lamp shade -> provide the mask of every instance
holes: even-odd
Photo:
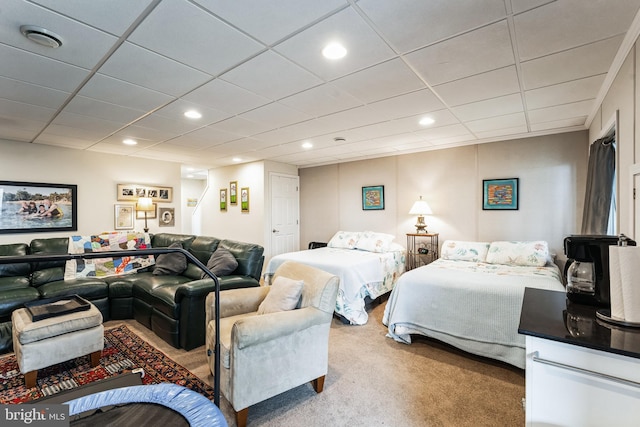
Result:
[[[153,211],[154,209],[152,201],[152,198],[146,197],[140,197],[137,203],[136,210],[141,211]]]
[[[420,199],[414,203],[409,213],[411,215],[428,215],[432,214],[432,211],[426,201],[422,200],[422,196],[420,196]]]

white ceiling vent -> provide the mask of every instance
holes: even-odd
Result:
[[[21,33],[27,38],[32,41],[41,45],[52,48],[59,48],[62,44],[61,37],[54,33],[41,27],[30,25],[24,25],[20,27]]]

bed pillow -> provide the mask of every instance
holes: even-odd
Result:
[[[497,264],[523,266],[532,266],[541,267],[545,265],[550,258],[547,241],[497,241],[491,243],[487,256],[487,262],[493,264]]]
[[[442,246],[440,257],[447,260],[457,260],[475,262],[485,262],[490,245],[491,244],[488,242],[460,241],[450,240],[446,240]]]
[[[364,231],[360,236],[355,246],[355,248],[360,250],[372,252],[383,253],[389,251],[391,244],[395,237],[395,236],[383,233],[374,232],[370,231]]]
[[[153,271],[153,275],[178,275],[184,271],[187,267],[187,258],[183,253],[176,252],[159,255],[156,260],[155,267]],[[182,249],[183,247],[182,243],[178,242],[174,242],[167,248],[178,248]]]
[[[259,306],[256,314],[264,314],[292,310],[296,307],[301,295],[304,282],[301,280],[294,280],[286,277],[278,276],[274,281],[270,288],[270,289],[265,298]]]
[[[207,263],[207,267],[216,277],[220,277],[228,275],[235,271],[238,266],[238,262],[234,255],[225,248],[223,247],[218,247],[212,254]],[[202,279],[209,277],[204,271],[200,274]]]
[[[358,232],[338,231],[331,239],[328,243],[327,247],[335,248],[350,249],[354,249],[359,238],[362,233]]]

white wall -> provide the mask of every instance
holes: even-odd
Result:
[[[162,207],[175,207],[177,227],[159,227],[157,219],[148,220],[150,232],[179,232],[181,213],[181,190],[180,165],[175,163],[151,160],[56,147],[38,144],[0,140],[0,180],[68,184],[76,184],[78,189],[78,232],[55,232],[0,234],[0,243],[28,242],[32,239],[65,236],[72,234],[94,234],[114,229],[114,205],[117,201],[117,183],[132,183],[168,186],[173,187],[173,202],[158,204]],[[145,220],[137,220],[135,229],[142,231]]]
[[[188,199],[195,199],[200,203],[208,181],[200,179],[183,179],[181,182],[181,194],[182,192],[181,203],[182,211],[181,232],[187,234],[200,234],[193,231],[193,220],[194,214],[197,205],[192,207],[188,206]]]
[[[300,169],[301,201],[301,247],[312,241],[328,241],[337,230],[372,230],[394,234],[398,243],[406,245],[406,233],[415,232],[416,217],[407,213],[421,194],[435,213],[425,218],[429,231],[439,233],[440,243],[447,239],[462,240],[546,240],[557,255],[563,257],[563,237],[578,232],[581,221],[588,150],[587,131],[483,144],[311,168]],[[482,179],[519,178],[520,201],[518,211],[482,211]],[[361,204],[361,186],[385,185],[385,203],[384,211],[363,211]]]

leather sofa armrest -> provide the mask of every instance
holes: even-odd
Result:
[[[215,282],[211,280],[203,279],[199,279],[193,281],[187,282],[182,284],[177,288],[175,296],[175,302],[178,303],[184,298],[191,298],[206,297],[210,293],[215,292]]]
[[[265,343],[271,340],[296,333],[317,325],[325,324],[329,324],[331,316],[314,307],[310,306],[303,308],[294,310],[272,313],[244,318],[235,322],[232,333],[232,341],[241,349],[260,344]]]

